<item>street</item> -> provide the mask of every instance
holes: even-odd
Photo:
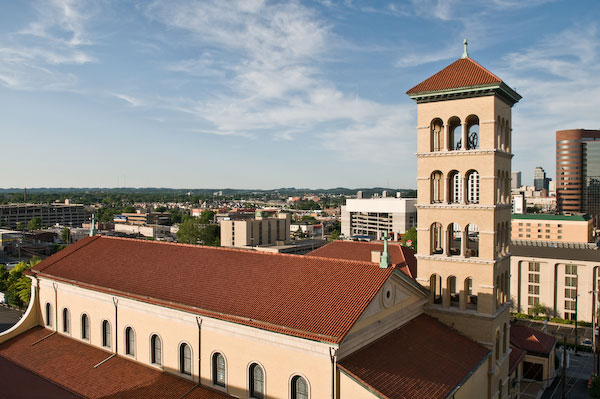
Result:
[[[0,333],[6,331],[16,323],[22,316],[22,312],[15,310],[2,306],[0,306]]]
[[[566,375],[566,398],[573,399],[585,399],[589,398],[587,387],[588,381],[593,372],[593,355],[590,353],[579,353],[576,355],[570,351],[570,360]],[[561,377],[559,374],[550,387],[548,387],[540,399],[562,399]]]

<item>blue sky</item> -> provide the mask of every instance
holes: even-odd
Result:
[[[600,3],[596,1],[501,0],[327,1],[277,2],[253,0],[227,1],[15,1],[3,0],[0,15],[0,132],[4,170],[0,187],[135,187],[246,188],[366,186],[416,187],[416,105],[403,93],[461,56],[463,38],[468,37],[470,56],[499,76],[524,97],[513,110],[513,171],[522,169],[524,182],[531,184],[533,167],[540,165],[554,178],[555,130],[575,128],[600,129]]]

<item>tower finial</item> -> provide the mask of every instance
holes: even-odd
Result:
[[[89,234],[90,237],[93,237],[96,233],[96,223],[95,214],[92,214],[90,231]]]
[[[388,234],[386,230],[384,233],[384,248],[382,253],[380,257],[380,268],[386,268],[390,266],[390,258],[388,250]]]
[[[465,38],[463,43],[464,45],[464,51],[461,58],[468,58],[469,56],[468,57],[467,46],[467,38]]]

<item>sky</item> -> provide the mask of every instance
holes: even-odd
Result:
[[[0,149],[4,166],[0,187],[119,187],[246,188],[416,187],[416,105],[404,92],[462,56],[464,37],[469,39],[469,56],[491,71],[524,97],[513,109],[513,171],[522,171],[524,184],[532,184],[533,168],[541,165],[552,179],[555,175],[555,130],[580,128],[600,129],[600,2],[596,0],[568,1],[549,0],[279,1],[244,0],[96,1],[55,0],[31,1],[0,0]]]

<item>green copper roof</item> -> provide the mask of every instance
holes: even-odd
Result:
[[[581,215],[567,215],[545,214],[512,214],[511,217],[513,219],[521,219],[544,220],[554,220],[577,221],[587,221],[591,219],[589,215],[585,214]]]

